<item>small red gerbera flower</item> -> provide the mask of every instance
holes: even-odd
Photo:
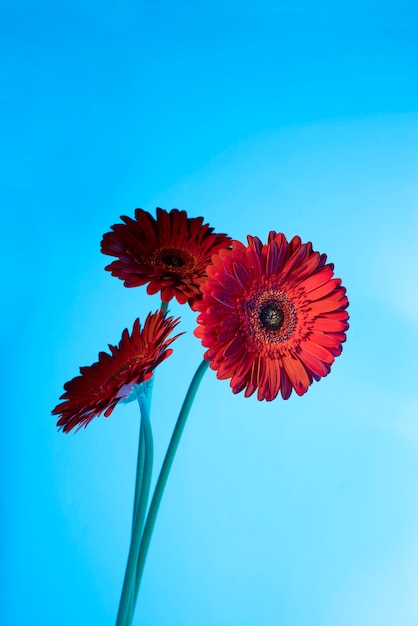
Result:
[[[53,409],[52,414],[62,415],[56,424],[66,432],[75,427],[87,426],[90,421],[104,411],[105,418],[109,416],[119,401],[127,398],[134,386],[149,380],[155,368],[172,353],[172,349],[167,347],[180,335],[167,339],[169,335],[178,323],[179,319],[166,318],[160,310],[147,316],[143,329],[141,330],[139,319],[135,320],[131,336],[125,328],[119,346],[108,345],[111,353],[100,352],[98,361],[91,366],[79,368],[81,374],[64,385],[65,392],[60,399],[65,400]]]
[[[121,215],[124,224],[116,224],[111,227],[113,232],[106,233],[101,243],[102,253],[119,258],[104,268],[123,281],[126,287],[135,287],[148,283],[147,293],[151,295],[161,291],[162,302],[169,302],[174,296],[181,305],[187,302],[192,306],[201,296],[200,287],[207,275],[206,270],[212,255],[222,249],[230,246],[231,239],[224,234],[215,234],[208,224],[203,224],[203,217],[188,218],[186,212],[174,209],[169,212],[157,207],[157,219],[141,209],[135,209],[135,220]]]
[[[208,269],[208,278],[202,287],[203,297],[196,308],[201,312],[197,320],[200,326],[194,331],[207,349],[204,357],[209,360],[219,379],[231,378],[231,387],[235,394],[245,389],[245,396],[249,396],[257,390],[258,399],[272,401],[280,392],[284,399],[289,398],[293,388],[299,396],[306,392],[313,381],[327,375],[336,356],[340,354],[346,337],[348,315],[346,311],[348,300],[340,279],[333,278],[333,264],[326,264],[326,255],[312,251],[312,243],[302,244],[299,237],[294,237],[289,243],[283,235],[271,231],[265,246],[257,237],[248,237],[248,246],[236,241],[232,241],[232,250],[222,250],[212,258],[212,264]]]

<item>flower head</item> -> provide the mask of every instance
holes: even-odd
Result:
[[[203,297],[196,307],[200,312],[195,334],[206,348],[205,358],[209,360],[219,379],[230,379],[234,394],[245,390],[245,397],[257,391],[258,400],[274,400],[280,391],[284,399],[289,398],[293,388],[299,396],[306,392],[314,379],[318,380],[328,374],[335,357],[341,353],[348,326],[347,298],[340,279],[333,277],[333,264],[326,264],[326,255],[313,251],[311,243],[302,244],[298,236],[288,242],[284,235],[271,231],[266,245],[256,237],[248,237],[248,246],[233,240],[231,250],[222,250],[212,258],[212,264],[208,269],[208,278],[202,287]]]
[[[80,367],[80,374],[64,385],[65,392],[61,397],[62,402],[53,409],[52,414],[60,415],[57,425],[67,432],[76,427],[87,426],[92,419],[104,412],[105,418],[110,415],[118,402],[125,399],[131,394],[133,387],[150,379],[155,368],[172,353],[172,349],[167,347],[180,335],[171,338],[167,337],[178,323],[179,319],[166,318],[161,311],[148,315],[141,331],[139,319],[135,320],[131,336],[126,328],[123,332],[121,340],[118,346],[109,345],[110,353],[100,352],[98,361],[89,367]]]
[[[210,261],[212,255],[221,249],[229,247],[231,239],[224,234],[215,234],[208,224],[203,224],[203,217],[188,218],[186,212],[175,209],[168,212],[158,207],[156,219],[142,209],[135,209],[135,219],[122,216],[123,224],[116,224],[111,227],[113,232],[106,232],[101,243],[102,253],[119,258],[104,268],[123,281],[126,287],[135,287],[148,283],[147,294],[154,294],[160,291],[162,302],[169,302],[174,296],[181,305],[187,302],[192,306],[200,297],[200,287],[206,276],[206,268]]]

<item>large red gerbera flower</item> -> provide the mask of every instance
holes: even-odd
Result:
[[[135,220],[121,215],[124,224],[116,224],[111,227],[113,232],[106,233],[101,243],[102,253],[119,258],[104,268],[123,281],[126,287],[135,287],[148,283],[147,290],[148,294],[154,294],[160,291],[162,302],[169,302],[174,296],[181,305],[187,302],[191,305],[201,296],[200,287],[206,276],[206,268],[210,261],[212,255],[221,249],[229,247],[231,239],[224,234],[215,234],[208,224],[203,224],[203,217],[188,218],[186,212],[174,209],[169,212],[157,207],[157,219],[141,209],[135,209]]]
[[[280,391],[284,399],[289,398],[293,388],[299,396],[304,394],[312,382],[328,374],[335,357],[341,353],[348,326],[347,299],[339,278],[333,278],[333,264],[326,264],[326,255],[312,251],[312,243],[302,244],[299,237],[294,237],[289,243],[283,235],[271,231],[265,246],[257,237],[248,237],[248,246],[236,241],[232,241],[232,250],[222,250],[212,258],[212,264],[208,269],[208,278],[202,287],[203,297],[196,307],[200,312],[196,334],[207,349],[205,356],[220,379],[231,378],[231,386],[234,394],[244,390],[247,397],[257,391],[258,400],[274,400]]]
[[[139,319],[135,320],[131,336],[125,328],[119,346],[108,345],[111,353],[100,352],[98,361],[91,366],[79,368],[81,374],[64,385],[65,392],[60,399],[65,400],[53,409],[52,414],[62,415],[56,424],[66,432],[77,426],[87,426],[90,421],[104,411],[105,418],[110,415],[118,402],[126,398],[135,386],[150,379],[155,368],[172,353],[172,349],[167,347],[180,335],[168,339],[168,336],[179,322],[171,317],[166,318],[160,310],[153,314],[148,314],[142,332]]]

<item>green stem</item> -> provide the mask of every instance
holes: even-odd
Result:
[[[145,462],[145,429],[143,419],[141,419],[140,432],[140,436],[135,487],[135,491],[133,512],[131,536],[131,542],[135,529],[138,527],[141,533],[143,528],[150,487],[150,480],[145,486],[143,482]],[[154,376],[148,382],[147,386],[144,387],[147,400],[148,400],[148,415],[150,412]],[[130,624],[132,620],[134,611],[134,597],[131,589],[129,608],[126,620],[126,624]],[[142,408],[141,410],[141,418],[142,416]],[[151,467],[152,469],[152,460]]]
[[[135,487],[134,502],[132,518],[132,523],[131,538],[134,532],[136,513],[138,508],[141,490],[142,488],[144,470],[145,460],[145,453],[144,430],[142,419],[141,421],[140,428],[137,465]]]
[[[200,383],[209,365],[209,361],[203,360],[196,371],[190,385],[182,406],[164,459],[151,501],[142,536],[136,571],[135,589],[133,603],[135,605],[139,589],[150,542],[159,508],[168,477],[191,407]]]
[[[139,403],[141,411],[140,437],[139,442],[137,465],[136,475],[135,490],[132,523],[132,534],[135,526],[135,516],[138,509],[141,491],[142,491],[142,484],[144,471],[145,455],[145,444],[144,421],[142,418],[142,413],[141,404]],[[151,403],[153,386],[154,376],[145,383],[142,388],[145,392],[148,403],[148,417],[150,414]]]
[[[132,622],[136,597],[133,593],[133,581],[136,577],[136,560],[132,566],[133,555],[138,553],[148,500],[152,471],[153,450],[151,425],[149,420],[153,382],[153,377],[144,388],[145,394],[144,398],[141,390],[138,399],[141,411],[141,417],[135,487],[131,535],[131,541],[127,565],[124,580],[117,621],[117,626],[129,626]],[[168,309],[168,303],[161,302],[160,310],[165,315]]]
[[[116,626],[130,626],[132,619],[134,604],[133,588],[136,577],[136,564],[138,559],[142,532],[150,487],[153,459],[153,446],[152,433],[149,414],[149,402],[145,392],[138,397],[141,413],[140,437],[138,455],[137,474],[135,490],[135,502],[131,540],[117,619]]]

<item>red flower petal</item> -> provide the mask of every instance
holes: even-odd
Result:
[[[161,290],[163,302],[167,302],[174,298],[181,304],[188,302],[193,308],[201,297],[200,288],[207,276],[206,268],[210,264],[212,255],[230,246],[230,238],[223,234],[216,234],[207,224],[203,224],[203,217],[188,218],[186,212],[175,209],[169,212],[157,207],[157,219],[141,209],[135,209],[135,220],[122,215],[123,224],[116,224],[111,227],[113,232],[109,232],[104,235],[101,243],[102,253],[119,258],[104,268],[123,281],[126,287],[135,287],[148,283],[147,293],[154,294]]]
[[[169,346],[179,335],[169,338],[170,334],[178,323],[179,319],[167,318],[159,311],[147,316],[143,329],[141,330],[139,319],[135,320],[131,336],[126,328],[123,332],[119,346],[108,345],[111,353],[100,352],[98,361],[91,366],[80,368],[80,374],[64,385],[65,392],[61,397],[62,402],[53,409],[52,414],[61,416],[56,424],[66,432],[76,427],[86,426],[95,417],[103,413],[107,417],[111,414],[117,403],[130,392],[124,390],[150,379],[155,368],[173,352]]]
[[[197,307],[200,312],[197,320],[199,327],[194,331],[207,349],[206,356],[219,378],[230,378],[233,392],[238,393],[244,390],[246,398],[256,391],[258,399],[273,400],[280,393],[286,400],[294,389],[299,396],[305,393],[313,381],[327,375],[334,360],[341,352],[346,336],[348,314],[346,310],[348,302],[341,280],[333,277],[333,264],[326,264],[326,255],[313,251],[311,243],[303,244],[298,236],[288,242],[283,234],[271,231],[265,245],[256,237],[248,237],[248,247],[233,240],[231,250],[223,249],[212,258],[212,265],[202,289],[203,296]]]

